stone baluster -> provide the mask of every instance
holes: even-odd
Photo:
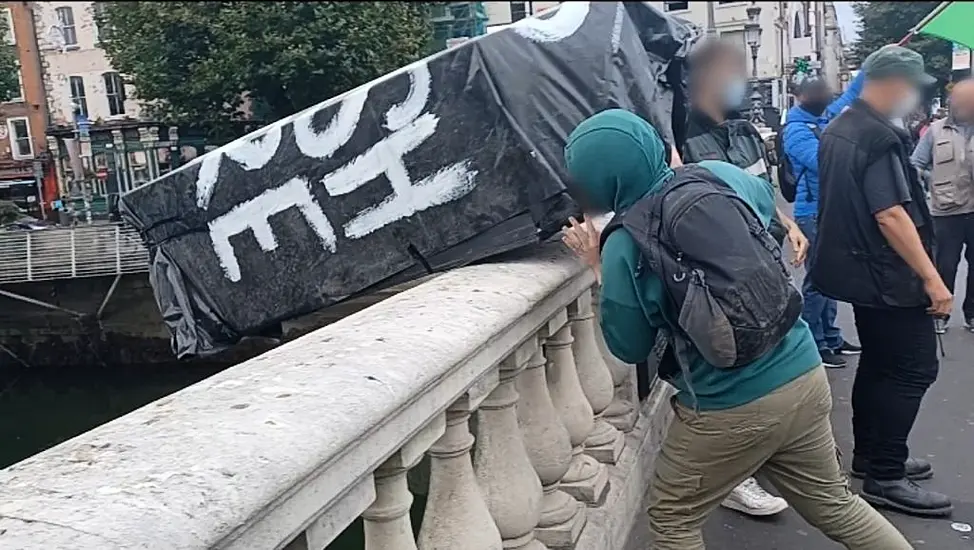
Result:
[[[418,550],[503,550],[500,534],[491,516],[473,470],[470,453],[474,443],[468,423],[473,407],[465,395],[446,411],[446,427],[444,435],[430,448],[430,483],[427,503],[418,540]]]
[[[608,474],[604,465],[584,453],[584,443],[591,433],[594,426],[593,411],[581,387],[572,349],[573,340],[565,309],[547,325],[551,331],[544,345],[548,359],[546,373],[549,390],[553,404],[569,433],[572,447],[572,458],[567,472],[562,479],[561,488],[580,501],[593,506],[601,504],[608,490]]]
[[[560,481],[569,469],[572,455],[570,435],[559,417],[549,394],[546,377],[546,360],[537,339],[532,338],[522,349],[531,349],[531,355],[524,372],[517,378],[516,389],[520,396],[516,409],[517,417],[527,454],[541,482],[543,491],[540,518],[535,532],[538,539],[550,548],[573,548],[586,522],[586,510],[575,499],[559,489]]]
[[[585,452],[600,462],[610,464],[616,464],[625,442],[622,433],[602,417],[615,396],[613,380],[609,369],[598,347],[595,331],[591,292],[587,289],[568,308],[568,316],[573,339],[572,348],[581,386],[595,416],[594,427],[585,442]]]
[[[478,407],[477,437],[474,468],[488,507],[502,538],[504,549],[545,550],[545,545],[536,540],[535,531],[541,516],[542,486],[529,458],[519,427],[515,407],[519,400],[519,395],[515,387],[516,380],[537,347],[536,339],[531,345],[522,346],[500,364],[498,385]]]
[[[382,465],[374,474],[375,481],[376,497],[372,505],[363,513],[365,538],[365,550],[383,550],[387,549],[416,550],[409,513],[413,499],[407,485],[406,477],[409,467],[402,464],[397,455]]]
[[[375,499],[371,505],[362,515],[364,522],[365,550],[417,550],[411,524],[410,511],[413,500],[407,481],[407,473],[420,462],[429,446],[445,433],[445,418],[441,414],[422,430],[374,472]]]
[[[609,369],[613,381],[614,391],[614,399],[603,413],[605,420],[619,430],[626,433],[633,430],[638,419],[638,396],[636,391],[635,374],[635,366],[624,363],[612,355],[607,348],[601,330],[595,330],[596,341],[599,349]],[[599,287],[595,286],[592,290],[592,302],[593,310],[596,315],[596,325],[600,315],[599,302]]]

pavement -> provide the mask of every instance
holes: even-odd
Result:
[[[951,329],[942,339],[946,357],[942,358],[939,379],[926,396],[910,441],[912,455],[929,459],[934,464],[936,475],[932,480],[922,483],[932,489],[950,495],[956,508],[950,519],[920,519],[893,512],[883,512],[917,549],[948,550],[974,549],[974,532],[961,532],[974,524],[974,470],[970,465],[974,454],[974,335],[963,328],[960,307],[963,297],[967,268],[964,264],[958,272],[954,315],[951,319]],[[721,508],[709,520],[705,528],[705,538],[708,550],[834,550],[844,548],[828,539],[791,510],[767,520],[758,520]],[[828,371],[834,395],[833,428],[848,468],[852,449],[851,394],[857,361],[852,357],[847,368]],[[851,306],[840,304],[839,322],[848,340],[857,342]],[[637,522],[636,532],[630,540],[629,549],[650,550],[644,522]],[[853,480],[853,490],[858,490],[860,482]],[[761,482],[765,488],[775,492],[769,483]]]

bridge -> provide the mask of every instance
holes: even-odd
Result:
[[[112,223],[68,228],[56,228],[38,231],[11,231],[0,233],[0,284],[11,284],[53,280],[116,275],[144,272],[148,270],[148,253],[137,231],[129,225]]]
[[[46,308],[61,310],[78,316],[82,314],[2,288],[3,285],[18,285],[41,282],[102,277],[115,277],[114,282],[102,301],[96,315],[100,315],[123,275],[147,272],[149,255],[138,232],[126,224],[105,223],[71,228],[55,228],[37,231],[11,231],[0,233],[0,295]]]
[[[660,383],[642,404],[636,399],[633,367],[618,363],[606,353],[596,322],[594,276],[557,243],[513,253],[497,261],[445,273],[37,455],[0,472],[0,547],[20,550],[203,549],[257,549],[322,550],[352,525],[360,525],[365,549],[378,550],[622,549],[642,509],[654,455],[669,420],[668,389]]]

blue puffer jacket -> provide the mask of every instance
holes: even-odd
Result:
[[[861,71],[843,94],[829,105],[821,116],[817,117],[797,105],[789,110],[783,129],[783,151],[788,155],[797,184],[796,197],[793,216],[797,218],[817,215],[817,207],[819,192],[818,169],[818,150],[819,142],[810,126],[813,123],[823,130],[830,120],[839,114],[859,96],[864,80],[864,73]]]

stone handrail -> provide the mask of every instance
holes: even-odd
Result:
[[[13,550],[210,549],[322,549],[361,515],[368,550],[498,550],[502,548],[619,548],[632,524],[648,480],[645,460],[666,421],[653,428],[634,409],[629,368],[604,359],[592,309],[593,277],[558,244],[516,254],[503,262],[454,270],[0,471],[0,547]],[[409,515],[412,499],[406,473],[428,456],[427,506],[418,537],[413,535]]]

